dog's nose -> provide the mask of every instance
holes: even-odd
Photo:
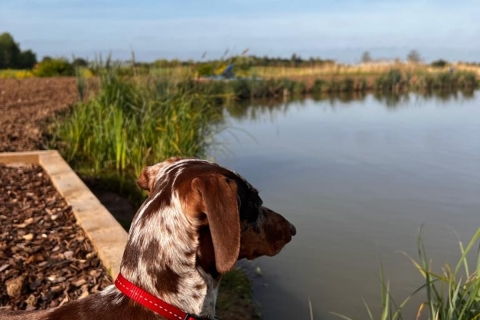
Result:
[[[295,236],[297,231],[296,230],[295,226],[292,224],[290,224],[291,228],[291,235],[294,236]]]

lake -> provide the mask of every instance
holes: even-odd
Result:
[[[261,304],[264,319],[310,319],[309,300],[312,306],[314,319],[340,319],[330,313],[336,312],[355,319],[368,319],[363,300],[378,314],[381,306],[381,261],[395,301],[399,302],[423,284],[421,276],[403,252],[417,259],[417,239],[420,227],[427,251],[437,270],[446,262],[455,265],[460,255],[458,241],[468,242],[480,225],[480,90],[469,94],[435,95],[426,96],[410,94],[399,97],[379,97],[371,94],[358,97],[273,103],[225,107],[225,118],[230,128],[216,137],[224,145],[212,152],[216,161],[238,172],[258,188],[265,205],[287,217],[297,227],[297,235],[278,256],[261,258],[244,264],[251,271],[255,286],[255,299]],[[418,297],[406,311],[406,319],[413,319],[423,297]]]

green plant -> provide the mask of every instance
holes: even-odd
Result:
[[[442,274],[435,273],[431,268],[422,239],[418,237],[418,248],[420,260],[418,262],[412,259],[412,262],[425,279],[426,301],[419,307],[419,314],[425,309],[428,310],[430,319],[452,320],[473,319],[480,319],[480,256],[477,251],[476,267],[473,272],[470,272],[467,256],[477,243],[480,236],[480,230],[479,228],[465,249],[461,241],[459,244],[461,257],[453,269],[449,264],[444,265]]]
[[[199,77],[206,76],[211,76],[215,74],[215,69],[213,65],[209,63],[205,63],[197,66],[196,71]]]
[[[63,58],[57,58],[55,59],[45,59],[41,62],[36,65],[33,71],[34,75],[38,77],[42,77],[65,76],[75,76],[75,69],[73,65]]]
[[[320,79],[316,79],[312,87],[312,92],[315,94],[320,94],[326,85],[326,82],[324,80]]]
[[[402,79],[403,81],[402,72],[398,69],[390,69],[386,74],[382,74],[381,76],[376,79],[376,88],[382,90],[386,91],[390,91],[401,87],[402,85]]]
[[[443,68],[449,65],[448,61],[441,59],[434,61],[430,64],[432,67],[439,68]]]
[[[30,69],[34,66],[37,61],[36,58],[36,54],[32,50],[20,51],[20,45],[16,43],[12,35],[6,32],[5,32],[0,35],[0,69]]]
[[[220,121],[221,112],[204,88],[193,86],[189,79],[177,79],[161,77],[135,80],[118,75],[119,65],[112,65],[109,61],[101,68],[95,68],[99,79],[99,89],[97,95],[86,101],[80,101],[73,109],[69,117],[57,121],[55,132],[56,144],[68,162],[78,171],[83,174],[96,177],[113,173],[119,177],[119,181],[134,181],[143,167],[163,160],[174,155],[194,157],[203,157],[212,142],[213,133],[221,129]],[[79,88],[83,87],[79,77]]]
[[[430,260],[427,255],[420,231],[417,242],[419,260],[416,260],[405,254],[424,278],[424,283],[409,296],[399,304],[395,303],[391,296],[390,285],[385,279],[383,267],[381,267],[381,281],[382,311],[380,319],[385,320],[398,320],[403,319],[402,311],[414,295],[425,293],[425,301],[418,306],[417,319],[422,319],[426,316],[431,320],[480,320],[480,256],[478,248],[475,268],[472,272],[469,265],[469,255],[478,243],[480,236],[479,228],[466,247],[459,241],[461,256],[453,269],[448,263],[443,266],[441,274],[433,271]],[[368,319],[375,319],[368,305],[365,303]],[[351,319],[339,314],[333,313],[341,318]]]

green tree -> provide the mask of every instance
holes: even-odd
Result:
[[[302,62],[302,58],[300,56],[295,53],[293,53],[290,59],[291,63],[292,66],[296,67]]]
[[[372,60],[371,56],[369,51],[364,51],[361,57],[362,64],[363,63],[370,63]]]
[[[407,61],[413,63],[418,63],[422,60],[420,55],[418,51],[416,50],[411,50],[407,56]]]
[[[438,59],[440,60],[433,61],[431,64],[432,67],[443,68],[445,67],[449,64],[448,61],[442,59]]]
[[[17,64],[17,67],[21,69],[32,69],[35,65],[37,62],[36,54],[31,50],[25,50],[27,51],[22,51],[19,56]]]
[[[76,67],[88,67],[88,64],[87,60],[86,60],[82,58],[75,58],[72,63],[73,66]]]
[[[13,68],[17,67],[18,58],[19,60],[20,50],[19,45],[15,42],[13,38],[10,34],[6,32],[0,35],[0,69]]]

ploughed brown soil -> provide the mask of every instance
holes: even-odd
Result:
[[[100,291],[112,283],[112,279],[98,258],[89,239],[85,235],[83,229],[77,224],[71,208],[58,193],[47,175],[40,166],[6,166],[0,164],[0,299],[1,309],[45,309],[61,305],[88,295]]]
[[[17,79],[0,79],[0,152],[25,151],[44,149],[46,148],[42,140],[42,136],[48,118],[53,116],[57,112],[63,111],[78,100],[78,96],[75,77],[63,78],[39,78]]]
[[[0,164],[0,309],[44,309],[62,304],[101,290],[112,282],[96,255],[92,245],[76,222],[71,210],[50,183],[48,178],[40,167],[8,167]],[[66,111],[77,101],[78,97],[75,78],[71,77],[56,78],[6,79],[0,79],[0,152],[28,151],[45,149],[46,127],[56,114]],[[131,216],[136,211],[129,202],[117,195],[104,192],[101,198],[118,213],[124,216]]]

